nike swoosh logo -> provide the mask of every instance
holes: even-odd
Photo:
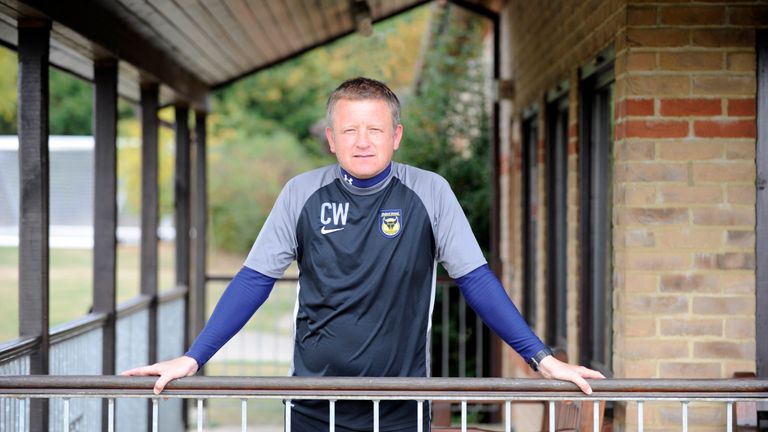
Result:
[[[321,228],[321,234],[323,234],[323,235],[339,231],[344,229],[343,227],[341,228],[327,229],[326,225]]]

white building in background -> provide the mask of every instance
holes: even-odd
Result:
[[[50,185],[50,231],[49,243],[51,248],[93,248],[94,166],[94,138],[90,136],[50,136],[49,141]],[[0,136],[0,247],[14,247],[18,245],[18,232],[20,208],[19,203],[19,182],[18,137],[14,136]],[[118,241],[127,244],[137,244],[140,239],[139,219],[137,215],[126,214],[125,207],[128,192],[118,183]],[[166,219],[161,221],[158,233],[161,240],[173,240],[175,236],[172,220]]]

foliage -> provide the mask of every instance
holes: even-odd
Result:
[[[421,8],[400,17],[377,24],[374,35],[369,38],[353,35],[241,80],[215,93],[213,100],[213,113],[210,117],[210,172],[210,201],[211,242],[214,247],[241,253],[247,252],[261,227],[284,183],[299,172],[330,163],[335,160],[328,151],[324,136],[326,99],[332,90],[345,79],[362,75],[385,81],[396,89],[407,90],[414,78],[421,40],[428,20],[429,8]]]
[[[415,91],[405,102],[403,121],[405,130],[403,143],[397,155],[399,160],[439,173],[448,180],[457,196],[483,249],[488,251],[490,236],[490,202],[491,196],[489,119],[486,95],[486,67],[482,59],[483,20],[447,5],[435,9],[430,30],[430,39],[423,66]]]
[[[17,75],[18,65],[17,55],[13,52],[0,46],[0,134],[15,134],[16,130],[17,90]]]
[[[209,118],[209,197],[212,246],[240,253],[246,253],[285,181],[297,173],[335,161],[328,151],[324,136],[326,97],[342,81],[353,76],[366,76],[387,82],[403,100],[405,133],[398,160],[440,173],[451,183],[483,247],[487,250],[489,223],[488,122],[484,86],[484,66],[481,60],[483,25],[481,20],[450,6],[426,6],[375,25],[374,35],[368,38],[352,35],[240,80],[213,93],[213,111]],[[50,74],[50,133],[87,135],[92,133],[92,85],[52,67]],[[139,214],[141,201],[141,166],[140,125],[135,107],[121,99],[119,103],[118,144],[119,205],[122,214]],[[14,52],[0,48],[0,134],[14,134],[16,126],[16,92],[17,60]],[[174,143],[172,131],[161,127],[159,141],[160,215],[167,218],[172,214],[173,190]],[[158,115],[169,123],[173,121],[172,109],[164,109]]]
[[[58,69],[50,67],[49,72],[49,105],[49,130],[51,135],[92,135],[93,88],[91,84]]]

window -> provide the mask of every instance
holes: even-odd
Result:
[[[522,131],[522,246],[523,271],[522,275],[523,293],[523,314],[531,328],[536,323],[536,276],[538,201],[538,134],[537,116],[535,112],[524,116]]]
[[[613,91],[614,85],[612,60],[606,61],[599,57],[597,61],[582,69],[580,134],[581,222],[581,363],[610,375],[612,356],[612,247],[612,191]]]
[[[548,228],[547,239],[547,344],[553,347],[567,349],[567,276],[567,173],[568,141],[568,99],[566,86],[559,86],[559,94],[547,104],[547,127],[546,174],[547,224]]]
[[[757,198],[756,257],[757,261],[756,270],[756,335],[764,335],[768,329],[768,265],[768,212],[768,129],[766,125],[768,121],[768,31],[763,30],[758,32],[757,59],[758,92],[757,97],[757,164]],[[756,344],[757,376],[763,379],[768,378],[768,340],[764,337],[757,337]]]

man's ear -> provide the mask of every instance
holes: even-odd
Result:
[[[399,148],[403,133],[403,126],[402,124],[398,124],[395,130],[394,137],[394,144],[393,149],[396,150]]]
[[[335,154],[335,145],[332,128],[328,127],[326,127],[325,132],[326,136],[329,146],[330,151]]]

